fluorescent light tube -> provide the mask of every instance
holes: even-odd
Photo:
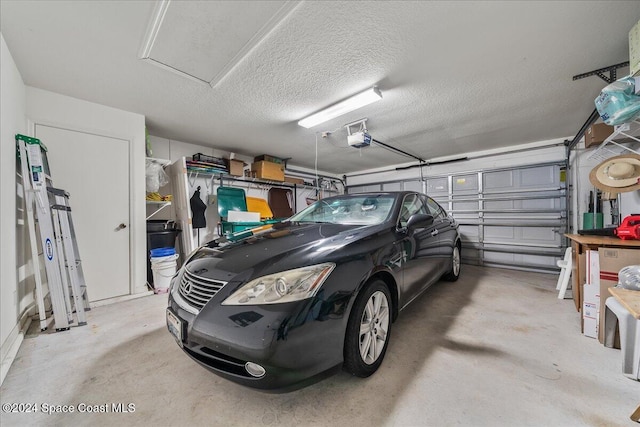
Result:
[[[303,119],[298,122],[298,125],[306,128],[310,128],[322,123],[370,104],[383,98],[377,87],[372,87],[345,100],[329,107]]]

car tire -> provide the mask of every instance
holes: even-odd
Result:
[[[452,259],[452,263],[451,270],[444,275],[443,279],[447,281],[454,282],[458,280],[460,274],[461,266],[461,246],[458,242],[454,248]]]
[[[392,318],[392,301],[388,287],[382,280],[376,279],[360,292],[351,311],[346,331],[344,353],[344,369],[355,376],[364,378],[373,374],[380,366],[384,358],[390,337]]]

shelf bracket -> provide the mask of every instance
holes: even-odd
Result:
[[[188,182],[192,187],[195,186],[195,183],[198,177],[198,172],[189,172],[188,177]]]
[[[148,220],[159,212],[166,207],[171,205],[171,202],[167,202],[163,204],[162,204],[152,213],[146,217],[146,220]]]
[[[628,60],[620,63],[573,76],[573,81],[596,75],[609,84],[613,83],[617,78],[617,69],[630,65]],[[591,114],[570,142],[568,141],[564,143],[568,147],[568,151],[571,151],[578,143],[588,128],[590,126],[598,120],[599,114],[596,108]],[[608,78],[604,73],[609,72]]]
[[[573,76],[573,81],[596,75],[606,82],[610,84],[617,80],[617,69],[624,67],[629,65],[629,60],[621,63],[598,69],[594,70],[584,73]],[[609,72],[608,78],[604,73]]]

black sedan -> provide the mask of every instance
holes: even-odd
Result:
[[[201,365],[226,378],[250,387],[282,391],[300,387],[342,368],[359,378],[374,374],[382,362],[390,339],[391,325],[400,311],[432,284],[442,278],[453,281],[459,278],[461,246],[457,223],[431,198],[422,194],[406,191],[347,195],[322,199],[284,222],[272,225],[267,230],[247,232],[242,236],[230,236],[211,241],[191,254],[171,282],[167,320],[168,328],[184,351]]]

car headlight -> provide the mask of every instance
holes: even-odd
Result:
[[[254,305],[283,303],[301,300],[315,296],[323,283],[335,267],[335,263],[325,263],[277,273],[261,277],[248,282],[227,298],[221,305]]]

